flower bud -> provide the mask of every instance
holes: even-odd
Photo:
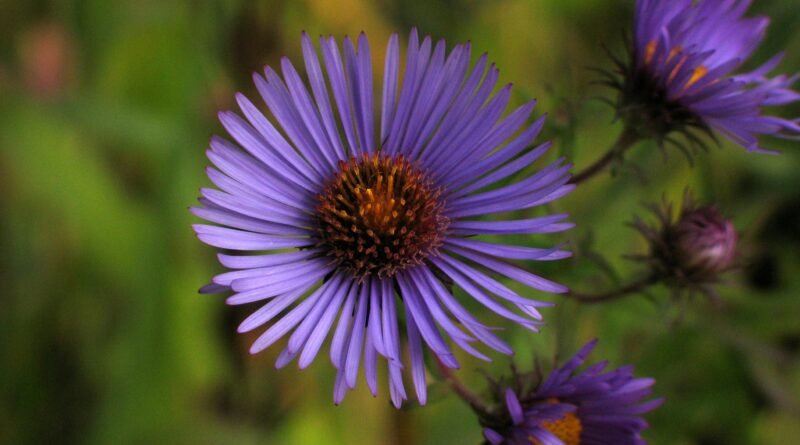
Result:
[[[661,281],[676,290],[700,291],[711,296],[715,295],[711,284],[718,282],[720,275],[733,267],[736,260],[736,247],[738,237],[732,222],[724,217],[715,206],[696,206],[688,191],[676,221],[670,203],[651,207],[661,224],[655,226],[646,224],[640,219],[636,219],[633,224],[648,241],[650,246],[648,255],[630,257],[646,262],[651,269],[651,275],[656,280]]]
[[[698,278],[707,277],[712,277],[729,269],[733,264],[736,253],[737,235],[731,221],[724,218],[715,207],[703,207],[701,208],[684,211],[671,231],[672,245],[677,263],[687,276]]]

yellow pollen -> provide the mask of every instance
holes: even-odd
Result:
[[[694,69],[691,77],[684,87],[684,90],[687,89],[700,80],[708,73],[708,69],[704,66],[701,65]]]
[[[650,64],[655,53],[657,47],[657,43],[654,39],[646,45],[644,54],[644,58],[645,64]]]
[[[669,54],[667,59],[667,63],[671,61],[674,57],[683,51],[683,49],[681,46],[677,46],[673,48],[672,48]]]
[[[554,435],[566,445],[580,445],[580,437],[582,430],[582,424],[578,417],[573,413],[569,413],[557,420],[541,422],[540,426]],[[534,445],[542,445],[542,443],[533,437],[529,437],[529,441]]]
[[[681,59],[675,66],[671,72],[667,79],[667,84],[671,84],[688,58],[689,57],[685,56],[681,58]]]

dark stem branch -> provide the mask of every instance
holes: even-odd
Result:
[[[437,358],[436,361],[439,369],[442,374],[449,383],[453,391],[464,401],[479,413],[489,413],[488,408],[480,397],[468,389],[455,375],[451,369],[447,367]]]
[[[596,294],[590,294],[570,291],[564,295],[582,303],[601,303],[619,299],[628,295],[639,292],[659,281],[659,277],[655,275],[650,275],[622,287],[605,292]]]
[[[578,184],[587,180],[603,170],[615,159],[621,159],[625,152],[639,140],[639,137],[635,131],[629,128],[625,128],[617,140],[608,151],[605,155],[583,170],[575,175],[571,181],[574,184]]]

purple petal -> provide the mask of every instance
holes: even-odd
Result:
[[[384,70],[384,75],[382,99],[381,126],[381,131],[380,136],[382,145],[386,140],[390,124],[393,120],[397,91],[397,87],[399,72],[399,41],[397,33],[393,33],[390,38],[387,47]]]
[[[272,326],[257,339],[252,345],[250,349],[250,354],[255,354],[267,348],[300,323],[305,317],[315,304],[320,295],[324,292],[325,286],[318,288],[318,289]]]
[[[300,357],[299,366],[301,369],[309,366],[317,354],[329,332],[336,315],[340,311],[342,302],[352,283],[347,282],[340,285],[334,292],[333,297],[328,307],[311,334]]]
[[[357,309],[349,339],[348,346],[345,369],[345,375],[347,384],[349,388],[354,388],[356,383],[362,351],[365,331],[367,309],[366,308],[369,297],[369,287],[361,285],[359,294]]]
[[[418,400],[421,405],[425,405],[427,401],[427,386],[425,374],[425,367],[423,357],[422,345],[418,328],[410,311],[406,309],[406,316],[411,366],[412,379],[414,383]]]

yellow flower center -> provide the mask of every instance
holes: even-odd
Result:
[[[650,64],[655,53],[657,46],[657,42],[654,40],[648,43],[645,48],[644,54],[644,58],[645,64]]]
[[[580,419],[573,413],[568,413],[560,419],[542,422],[540,426],[554,435],[566,445],[580,445],[580,437],[582,430],[582,425]],[[534,445],[542,445],[542,443],[531,436],[528,440]]]
[[[691,77],[683,89],[687,89],[704,77],[708,73],[708,69],[702,65],[694,69]]]

